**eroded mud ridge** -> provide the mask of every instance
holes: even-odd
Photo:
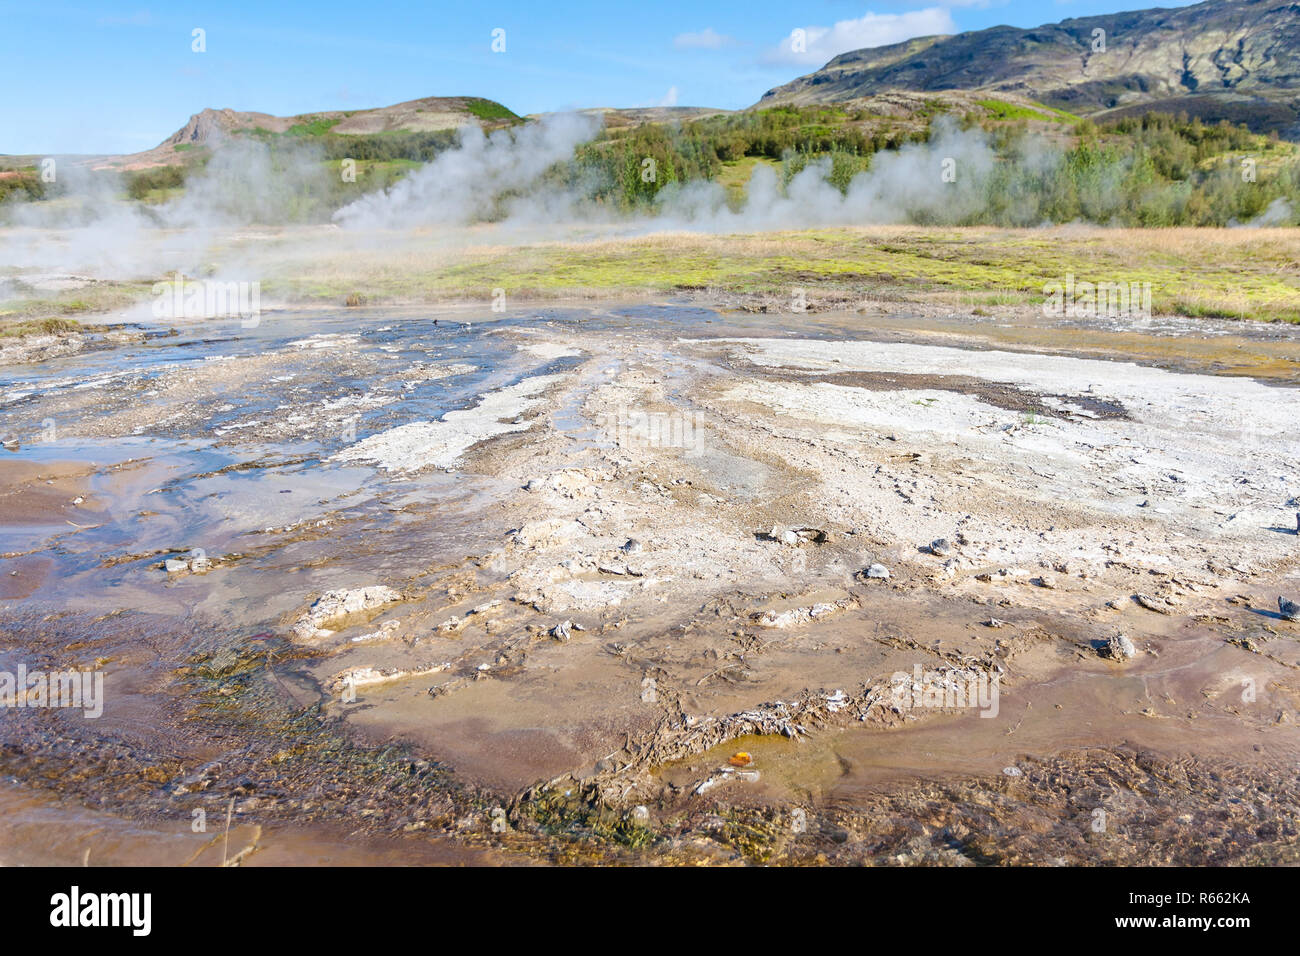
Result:
[[[28,705],[5,713],[0,760],[9,789],[8,858],[251,864],[322,859],[471,862],[610,861],[922,864],[1296,862],[1300,820],[1300,630],[1285,601],[1300,601],[1298,395],[1285,376],[1213,375],[1204,336],[1180,355],[1180,331],[1091,327],[1084,355],[1038,331],[853,315],[755,316],[667,304],[480,314],[273,314],[251,329],[211,324],[121,336],[116,346],[0,370],[6,450],[0,461],[0,672],[102,671],[104,714]],[[67,836],[40,850],[52,819]]]

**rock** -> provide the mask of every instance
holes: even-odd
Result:
[[[829,534],[821,529],[810,527],[786,528],[774,524],[768,532],[758,532],[759,537],[789,545],[798,545],[803,542],[824,543],[829,540]]]
[[[566,620],[554,626],[549,632],[550,636],[557,641],[566,642],[571,639],[571,633],[573,626],[572,621]]]
[[[363,643],[393,639],[397,637],[401,626],[401,620],[395,619],[384,623],[375,631],[352,638],[352,643]]]
[[[516,545],[526,548],[536,548],[552,546],[569,542],[582,534],[582,527],[576,521],[556,519],[529,521],[511,534]]]
[[[1285,620],[1291,621],[1295,621],[1300,618],[1300,605],[1283,597],[1279,596],[1278,600],[1279,612]]]
[[[1138,650],[1126,634],[1120,633],[1111,637],[1103,650],[1104,656],[1121,663],[1129,660],[1136,656]]]
[[[1151,596],[1142,593],[1134,594],[1134,600],[1141,606],[1156,613],[1165,614],[1169,614],[1170,610],[1167,604]]]
[[[887,580],[891,578],[891,572],[882,564],[874,563],[863,573],[865,578],[872,579]]]
[[[781,612],[770,611],[756,613],[751,617],[755,624],[765,627],[786,628],[805,624],[815,619],[860,606],[856,598],[849,597],[833,602],[823,602],[804,607],[795,608]]]
[[[982,623],[987,627],[994,628],[1003,628],[1007,623],[997,618],[992,618]]]
[[[939,538],[931,542],[929,546],[929,551],[934,555],[941,558],[950,556],[953,550],[949,541],[943,538]]]
[[[630,538],[620,549],[626,554],[630,555],[639,553],[643,551],[643,545],[638,539]]]
[[[211,570],[213,566],[211,559],[204,557],[193,558],[189,563],[190,571],[196,574],[202,574]]]
[[[165,570],[170,574],[181,573],[189,569],[189,564],[187,560],[181,559],[170,558],[165,560],[164,565]]]
[[[298,640],[309,640],[330,635],[334,631],[328,627],[345,622],[348,617],[380,609],[404,599],[400,593],[387,586],[378,585],[352,589],[341,589],[328,591],[315,601],[309,610],[293,625],[292,633]]]
[[[1055,589],[1056,585],[1056,580],[1054,576],[1050,574],[1041,574],[1037,580],[1038,586],[1048,589]]]
[[[394,667],[376,667],[367,665],[352,667],[338,673],[331,678],[328,686],[332,692],[337,693],[350,689],[410,678],[428,676],[448,670],[452,665],[447,662],[434,663],[430,662],[404,668]]]

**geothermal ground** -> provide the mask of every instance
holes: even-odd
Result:
[[[104,714],[16,708],[2,726],[4,862],[333,862],[1211,863],[1300,862],[1300,624],[1279,612],[1279,596],[1300,601],[1298,329],[1207,320],[1046,319],[1036,308],[985,314],[877,303],[847,312],[750,314],[701,299],[616,305],[269,313],[247,329],[237,321],[130,325],[0,370],[7,445],[0,462],[0,666],[104,671]]]

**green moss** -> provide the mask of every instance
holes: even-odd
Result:
[[[491,100],[479,98],[470,100],[466,104],[466,109],[477,118],[484,121],[501,120],[522,121],[520,117],[503,105]]]
[[[153,282],[105,282],[101,281],[74,291],[63,292],[48,297],[8,300],[0,305],[0,320],[24,320],[49,316],[66,316],[70,314],[103,312],[128,306],[145,298],[152,288]]]
[[[21,337],[29,335],[52,334],[77,331],[81,329],[80,323],[71,319],[56,317],[49,317],[43,319],[22,321],[6,325],[0,326],[0,337]]]
[[[1012,120],[1023,119],[1043,121],[1052,118],[1040,111],[997,99],[982,99],[976,101],[978,105],[988,111],[992,118],[998,120]]]
[[[339,118],[316,118],[307,122],[296,124],[288,129],[284,135],[297,137],[312,136],[321,136],[331,131],[342,120]]]

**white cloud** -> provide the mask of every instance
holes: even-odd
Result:
[[[710,27],[698,32],[688,32],[680,34],[674,38],[673,43],[674,47],[680,49],[717,49],[734,43],[734,39],[730,36],[719,34]]]
[[[764,58],[766,63],[820,66],[839,54],[854,50],[889,45],[920,36],[956,33],[957,29],[948,9],[943,7],[931,7],[899,14],[877,14],[869,12],[859,19],[838,21],[833,27],[803,26],[803,49],[798,48],[795,32],[783,39],[777,48],[769,51]]]

